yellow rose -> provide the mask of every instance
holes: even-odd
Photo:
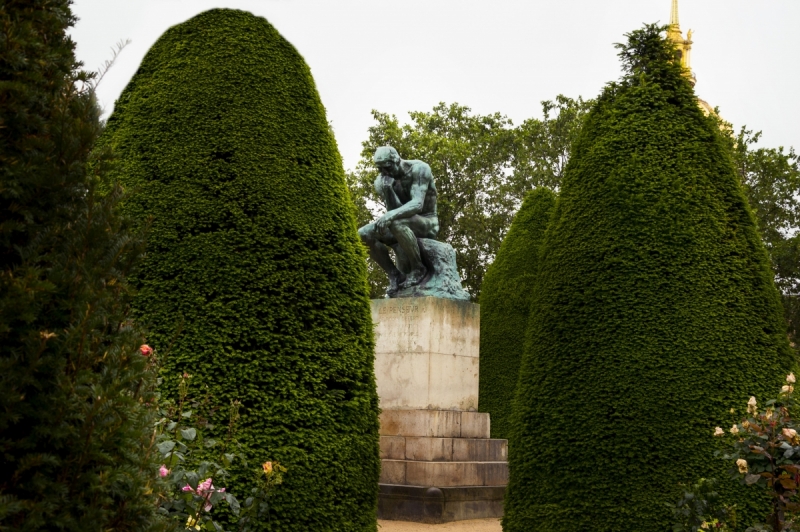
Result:
[[[713,435],[716,437],[725,435],[724,434],[724,430],[720,427],[716,427]]]
[[[730,432],[730,433],[735,435],[739,433],[739,430],[737,425],[735,424],[731,427]]]
[[[786,382],[790,384],[794,384],[796,381],[796,379],[793,373],[793,372],[789,374],[788,374],[786,378]]]
[[[743,474],[748,472],[748,465],[746,460],[742,459],[737,459],[736,464],[740,473]]]

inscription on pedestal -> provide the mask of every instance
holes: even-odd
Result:
[[[399,317],[405,315],[423,314],[428,312],[427,306],[423,305],[421,306],[417,304],[411,305],[406,304],[396,305],[388,304],[380,307],[378,312],[381,319],[390,318],[394,316]]]

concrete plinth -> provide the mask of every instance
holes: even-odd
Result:
[[[382,519],[434,523],[502,516],[504,491],[508,480],[507,441],[490,439],[490,414],[478,412],[479,342],[479,306],[468,302],[430,297],[372,300],[372,313],[376,339],[375,370],[381,409],[380,447],[382,464],[379,488],[378,517]]]
[[[381,409],[420,409],[473,411],[478,409],[479,348],[479,305],[468,302],[429,297],[372,300],[372,315],[376,338],[375,363],[376,380]]]

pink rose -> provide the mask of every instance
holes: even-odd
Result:
[[[148,357],[153,354],[153,349],[148,345],[146,344],[142,344],[139,349],[141,354],[146,357]]]
[[[160,470],[159,468],[159,473],[162,478],[167,476],[169,474],[170,470],[165,467],[165,465],[161,465]]]
[[[207,501],[212,493],[217,492],[223,493],[227,490],[225,488],[215,489],[212,483],[212,479],[208,478],[199,484],[196,491],[188,484],[182,488],[182,491],[190,491],[206,499],[206,504],[204,505],[204,509],[207,513],[212,509],[212,505]]]

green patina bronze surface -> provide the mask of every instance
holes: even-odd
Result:
[[[359,229],[362,240],[369,248],[370,255],[387,273],[390,283],[386,296],[391,298],[431,296],[459,300],[469,300],[469,295],[462,287],[456,264],[455,253],[451,245],[436,241],[439,225],[436,208],[437,192],[429,164],[417,160],[402,160],[394,147],[385,146],[377,149],[374,156],[374,161],[380,172],[374,183],[376,192],[384,199],[388,211],[377,220]],[[390,254],[389,248],[394,250],[396,257],[396,265]]]

